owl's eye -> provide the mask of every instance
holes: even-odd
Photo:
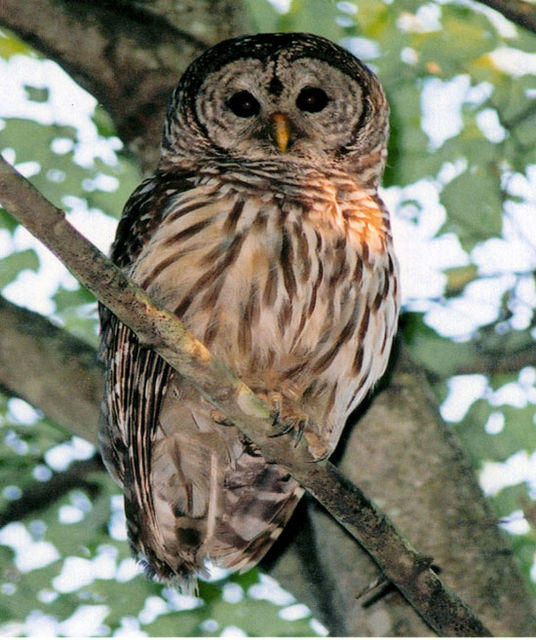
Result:
[[[329,98],[325,91],[317,87],[305,86],[300,92],[296,101],[296,105],[300,110],[312,113],[316,113],[322,111],[327,105],[329,101]]]
[[[234,93],[227,101],[227,105],[236,116],[243,118],[249,118],[256,115],[260,112],[260,105],[256,98],[252,94],[245,90]]]

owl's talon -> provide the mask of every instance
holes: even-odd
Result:
[[[295,431],[294,442],[294,448],[297,448],[303,437],[305,429],[307,425],[307,419],[302,419],[297,423],[297,427]]]
[[[269,436],[267,437],[274,438],[279,437],[285,435],[294,430],[294,426],[292,424],[284,423],[283,428],[283,429],[275,433],[269,434]],[[278,417],[272,424],[272,426],[274,426],[280,422]]]
[[[297,447],[303,436],[309,422],[309,418],[287,398],[283,397],[282,393],[273,391],[263,394],[258,394],[273,408],[270,414],[272,426],[279,427],[279,430],[269,435],[273,439],[290,433],[294,433],[294,447]]]

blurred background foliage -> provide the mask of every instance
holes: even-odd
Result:
[[[453,424],[509,537],[528,582],[536,596],[536,451],[535,289],[536,245],[536,37],[474,1],[360,0],[351,1],[297,0],[288,3],[248,0],[247,5],[255,31],[296,30],[318,33],[343,44],[373,68],[383,82],[392,108],[390,149],[383,194],[391,210],[403,273],[404,313],[400,324],[407,344],[432,381],[445,419]],[[256,569],[240,577],[217,573],[212,581],[201,583],[199,598],[181,596],[142,577],[128,555],[120,495],[110,478],[97,467],[94,448],[64,431],[18,398],[0,398],[0,428],[0,633],[15,635],[90,635],[211,636],[237,634],[279,636],[326,635],[326,630],[311,617],[310,611]],[[14,78],[15,107],[0,105],[0,149],[50,200],[67,211],[74,223],[106,250],[124,202],[142,176],[117,137],[107,113],[79,89],[71,92],[75,121],[58,114],[59,87],[69,83],[51,63],[7,32],[0,32],[0,76]],[[0,289],[6,298],[47,315],[68,330],[96,346],[98,331],[94,300],[0,209]],[[55,492],[44,497],[39,487],[55,480]],[[17,512],[22,494],[30,508]]]

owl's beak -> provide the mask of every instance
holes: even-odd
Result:
[[[272,135],[280,152],[283,153],[287,150],[291,132],[290,124],[287,116],[280,113],[276,113],[270,116],[272,125]]]

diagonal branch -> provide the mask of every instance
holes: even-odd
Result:
[[[125,275],[66,221],[64,213],[52,205],[26,180],[1,158],[0,163],[0,197],[4,206],[34,235],[53,251],[81,282],[172,366],[192,381],[200,392],[250,439],[258,445],[266,459],[275,462],[289,471],[374,558],[387,578],[394,583],[412,605],[439,635],[487,636],[489,632],[459,598],[445,587],[430,567],[431,560],[420,555],[399,535],[386,515],[381,512],[327,460],[312,465],[304,441],[295,449],[279,439],[271,438],[270,410],[187,330],[175,315],[153,302],[143,290],[127,279]]]
[[[90,494],[95,494],[99,488],[97,484],[86,477],[94,472],[103,470],[103,464],[99,456],[95,455],[90,459],[73,462],[67,470],[53,473],[51,478],[42,482],[37,482],[25,488],[21,497],[8,503],[7,507],[0,513],[0,528],[11,522],[22,519],[33,513],[44,509],[74,488],[84,488]]]
[[[11,30],[28,43],[62,66],[78,83],[96,97],[111,115],[119,136],[126,145],[133,145],[145,168],[153,166],[157,158],[154,151],[158,149],[164,112],[172,89],[190,61],[208,46],[223,38],[245,31],[247,15],[236,0],[216,0],[212,11],[208,10],[209,0],[182,2],[165,1],[151,2],[120,0],[113,2],[106,0],[33,0],[27,3],[16,0],[1,0],[0,5],[0,24]]]
[[[336,453],[337,465],[349,478],[382,505],[382,511],[392,514],[398,528],[442,569],[441,578],[460,594],[497,635],[534,636],[530,599],[506,541],[497,526],[494,515],[481,493],[469,462],[446,425],[440,419],[435,400],[421,370],[403,347],[389,376],[389,385],[377,390],[365,414],[351,418],[345,429],[344,439]],[[292,519],[261,566],[315,613],[335,637],[400,635],[400,625],[404,625],[404,635],[429,636],[430,630],[395,589],[371,607],[354,596],[379,575],[377,565],[314,500],[302,500]],[[95,442],[103,380],[94,350],[39,315],[0,299],[0,334],[0,386],[25,399],[68,430]],[[391,619],[389,630],[377,624],[377,620]],[[502,593],[500,604],[495,597],[496,593]]]
[[[0,389],[20,397],[41,410],[53,421],[77,435],[96,444],[98,415],[96,409],[101,399],[103,385],[101,369],[96,365],[95,349],[85,342],[69,334],[38,314],[15,305],[0,296]],[[73,395],[73,388],[81,392]],[[47,375],[37,375],[43,372]]]
[[[510,20],[514,23],[532,32],[536,33],[536,4],[524,0],[478,0],[476,1],[494,9]]]

